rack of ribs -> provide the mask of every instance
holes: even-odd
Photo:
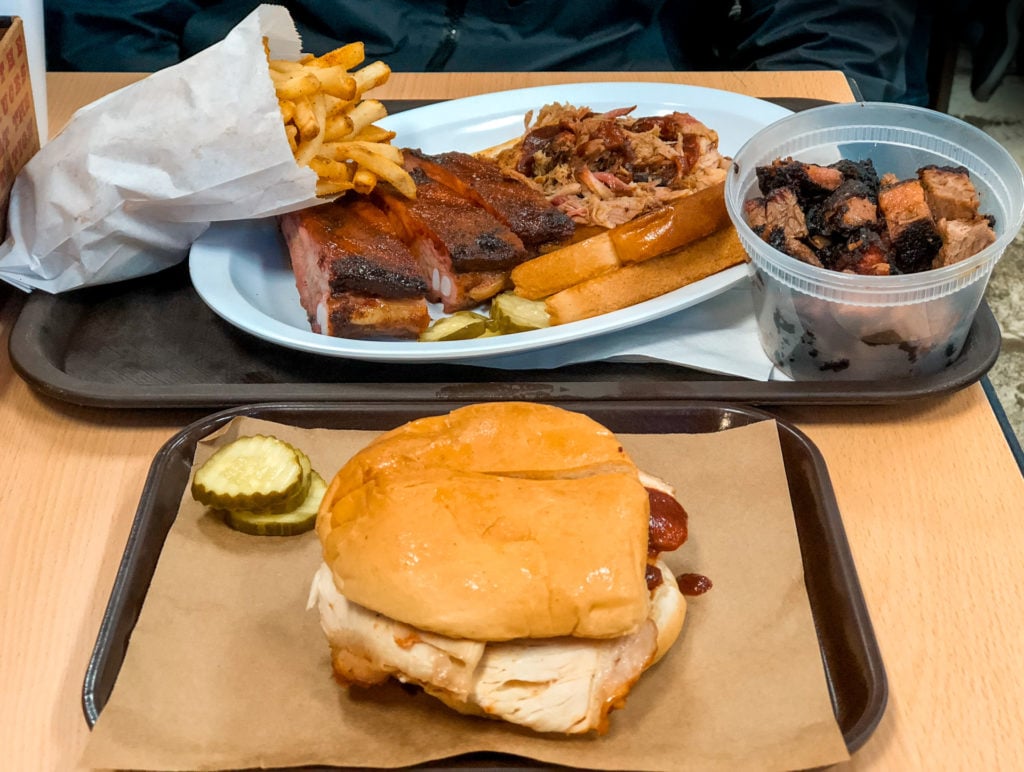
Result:
[[[474,307],[510,287],[510,272],[515,266],[536,255],[540,245],[565,241],[576,228],[571,220],[523,181],[505,177],[494,162],[454,153],[431,157],[414,150],[403,150],[408,170],[417,184],[417,196],[410,200],[382,182],[369,197],[347,196],[336,201],[282,216],[280,220],[302,304],[313,331],[328,335],[358,338],[417,338],[430,324],[429,303],[440,303],[446,312]]]

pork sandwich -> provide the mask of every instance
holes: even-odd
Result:
[[[316,520],[324,558],[310,591],[330,646],[335,677],[342,685],[374,686],[391,678],[416,685],[457,711],[501,719],[545,732],[578,733],[607,731],[609,711],[622,705],[634,682],[674,643],[684,623],[685,601],[659,553],[680,546],[686,537],[686,516],[669,485],[641,473],[611,432],[586,416],[551,406],[510,402],[473,405],[441,416],[416,420],[382,435],[350,459],[331,482]]]

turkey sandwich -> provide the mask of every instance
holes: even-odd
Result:
[[[686,515],[669,485],[639,471],[611,431],[582,414],[534,403],[479,403],[444,415],[416,420],[379,436],[340,468],[325,494],[316,522],[324,560],[313,581],[309,604],[318,606],[337,681],[366,688],[393,678],[417,686],[459,712],[505,720],[538,731],[576,734],[607,731],[609,711],[622,706],[633,684],[670,648],[682,629],[686,603],[659,553],[679,547],[686,538]]]

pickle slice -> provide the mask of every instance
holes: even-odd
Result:
[[[320,504],[326,492],[326,483],[320,475],[314,471],[311,474],[309,488],[303,501],[293,511],[277,514],[258,513],[246,510],[226,510],[223,514],[226,523],[232,528],[250,535],[265,536],[286,536],[295,535],[308,531],[314,527]]]
[[[501,333],[505,334],[545,328],[550,326],[550,319],[544,301],[530,300],[507,291],[495,297],[491,303],[491,317],[494,324]]]
[[[274,437],[265,435],[252,435],[239,438],[217,450],[195,473],[191,488],[192,496],[201,503],[212,508],[248,510],[260,512],[286,511],[298,505],[307,495],[310,476],[305,471],[300,452],[290,445]]]
[[[433,322],[428,329],[421,334],[418,340],[428,342],[465,340],[479,337],[487,330],[487,318],[477,313],[470,311],[460,311],[449,316],[440,318]]]

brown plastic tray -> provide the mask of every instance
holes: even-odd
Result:
[[[955,391],[980,379],[997,359],[1001,342],[1000,329],[987,304],[981,306],[960,356],[937,375],[888,381],[762,382],[711,374],[669,364],[600,362],[572,365],[550,370],[501,370],[454,364],[385,364],[330,357],[282,348],[237,329],[214,314],[192,288],[184,264],[139,279],[57,295],[31,293],[11,331],[9,349],[13,367],[35,390],[64,402],[102,408],[220,407],[269,401],[453,401],[510,399],[558,401],[695,399],[766,405],[799,404],[884,404]]]
[[[851,754],[866,742],[884,713],[887,700],[887,679],[825,464],[818,450],[803,433],[777,418],[782,451],[804,563],[805,580],[835,715]],[[411,419],[448,410],[457,405],[417,404],[399,405],[377,402],[360,404],[284,403],[240,407],[220,412],[191,424],[166,443],[152,463],[84,681],[83,706],[87,723],[93,727],[111,693],[163,545],[189,478],[191,463],[197,443],[235,416],[245,415],[305,427],[385,430]],[[583,403],[563,405],[589,414],[614,431],[624,433],[700,433],[720,431],[774,418],[770,414],[750,407],[685,403],[668,406],[649,403]],[[444,767],[489,769],[531,762],[497,754],[477,754],[440,763]]]

